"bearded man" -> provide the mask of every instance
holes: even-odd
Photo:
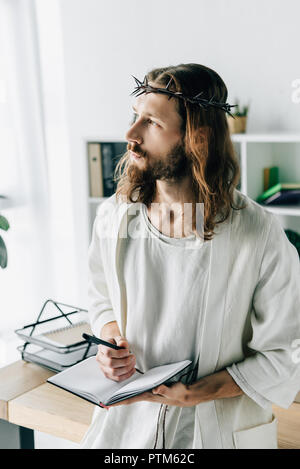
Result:
[[[300,336],[300,320],[299,261],[296,249],[290,243],[276,217],[238,190],[239,169],[229,133],[226,115],[233,107],[227,103],[227,88],[218,74],[207,67],[194,63],[151,70],[142,82],[136,79],[134,120],[126,136],[128,150],[117,166],[118,187],[115,194],[101,205],[95,221],[89,253],[90,282],[89,287],[89,312],[92,330],[96,336],[123,348],[116,350],[100,345],[98,351],[99,373],[118,383],[124,382],[136,373],[136,368],[145,371],[153,367],[188,359],[193,363],[193,380],[182,380],[170,386],[163,385],[104,409],[96,408],[92,423],[81,444],[81,448],[99,448],[122,449],[137,448],[216,449],[277,448],[277,421],[272,412],[272,402],[284,408],[289,407],[300,388],[299,364],[293,358],[293,345]],[[192,216],[186,217],[186,206]]]

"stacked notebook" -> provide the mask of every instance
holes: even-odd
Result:
[[[15,331],[18,336],[24,341],[24,345],[17,348],[21,354],[23,360],[36,363],[55,371],[62,371],[97,353],[97,346],[89,344],[82,336],[83,333],[92,334],[89,323],[86,310],[78,309],[49,300],[47,300],[35,323],[25,326],[21,329]]]
[[[300,183],[278,183],[271,187],[262,194],[257,198],[257,202],[267,205],[295,205],[300,204]]]
[[[38,334],[33,337],[36,341],[42,341],[44,346],[48,344],[53,346],[62,348],[69,347],[75,347],[80,345],[85,342],[82,337],[82,333],[92,334],[89,323],[86,321],[81,321],[77,323],[68,324],[69,325],[40,334]]]

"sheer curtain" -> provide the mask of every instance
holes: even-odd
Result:
[[[0,204],[0,213],[8,219],[11,228],[6,232],[2,232],[8,251],[8,267],[0,271],[0,366],[19,358],[15,349],[16,342],[14,330],[34,320],[45,299],[53,294],[53,281],[51,255],[53,248],[51,241],[50,228],[49,190],[45,137],[44,132],[44,117],[36,24],[34,6],[32,0],[0,0],[0,194],[8,197],[7,202]]]

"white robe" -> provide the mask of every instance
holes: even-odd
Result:
[[[221,399],[196,405],[192,448],[218,449],[277,448],[277,422],[272,413],[272,402],[287,409],[300,388],[300,368],[295,358],[293,345],[300,336],[300,325],[299,258],[296,250],[288,240],[276,218],[250,199],[235,190],[235,199],[247,202],[246,209],[231,212],[229,219],[217,227],[215,237],[209,243],[211,251],[208,276],[207,298],[198,325],[199,337],[197,355],[199,359],[198,370],[198,379],[225,368],[229,371],[246,394],[233,398]],[[101,205],[95,222],[89,254],[90,282],[89,292],[90,302],[89,310],[93,332],[98,336],[103,325],[112,320],[117,320],[122,334],[126,335],[128,307],[123,275],[123,265],[126,248],[126,236],[128,225],[134,218],[137,204],[118,203],[114,195]],[[119,422],[125,432],[131,432],[138,415],[140,428],[136,447],[152,448],[152,441],[144,437],[143,425],[152,425],[154,416],[153,403],[143,402],[126,407],[126,418],[121,406],[108,411],[100,409],[95,412],[93,422],[82,443],[82,447],[97,447],[97,437],[106,427],[105,422],[110,412],[120,413],[121,418]],[[170,419],[166,429],[168,435],[176,434],[176,419]],[[178,415],[181,409],[175,408]]]

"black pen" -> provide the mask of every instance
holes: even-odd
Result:
[[[91,343],[97,344],[99,345],[103,345],[116,350],[119,350],[124,348],[98,338],[94,336],[88,335],[90,334],[83,333],[82,336],[84,339]],[[136,368],[135,368],[137,372],[141,373],[139,374],[144,374],[143,372]]]

